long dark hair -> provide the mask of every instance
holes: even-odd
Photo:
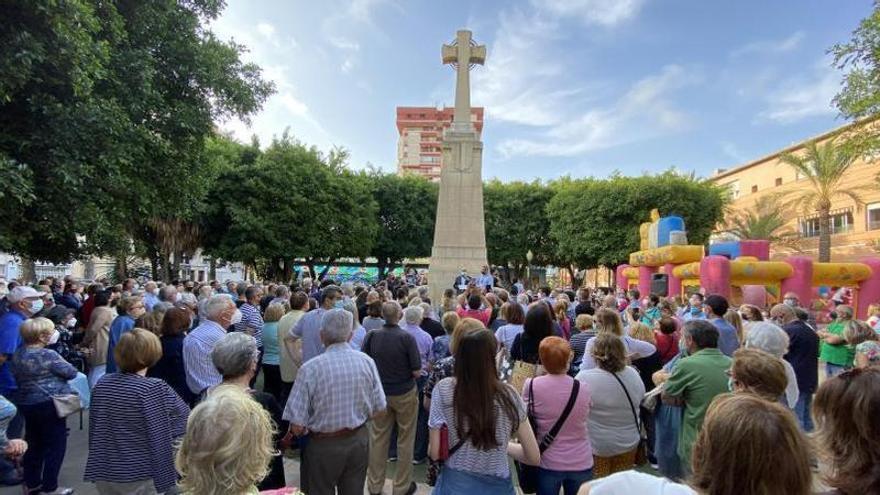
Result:
[[[549,306],[546,302],[541,301],[531,305],[525,317],[523,331],[526,336],[539,342],[544,338],[553,334],[553,320]]]
[[[459,340],[456,348],[454,372],[456,380],[453,401],[454,416],[456,420],[456,431],[459,438],[465,438],[465,424],[467,428],[467,437],[476,448],[482,450],[489,450],[499,447],[496,435],[496,421],[495,404],[500,403],[503,412],[514,422],[514,428],[518,427],[518,412],[512,396],[512,389],[498,379],[494,358],[497,344],[491,330],[481,330],[474,333],[462,336]]]

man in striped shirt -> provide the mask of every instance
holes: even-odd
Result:
[[[245,290],[245,298],[246,302],[239,307],[242,317],[241,321],[235,325],[235,330],[239,332],[243,332],[247,333],[255,338],[258,349],[262,349],[262,334],[264,322],[258,306],[262,295],[262,290],[252,285]]]
[[[241,321],[242,313],[236,307],[233,300],[226,294],[212,296],[205,307],[205,316],[200,324],[184,338],[183,355],[187,385],[193,393],[199,394],[204,390],[221,382],[222,378],[214,366],[210,356],[215,344],[226,334],[226,328]]]

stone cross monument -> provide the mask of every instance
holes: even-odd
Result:
[[[441,176],[433,245],[429,271],[430,298],[434,304],[439,304],[444,290],[453,286],[454,280],[463,267],[471,277],[479,275],[481,267],[487,263],[481,170],[482,150],[483,146],[471,121],[469,70],[475,64],[484,64],[486,54],[485,46],[475,44],[468,30],[458,30],[455,41],[450,45],[442,45],[442,64],[451,64],[456,70],[456,92],[453,124],[444,133],[443,139]]]

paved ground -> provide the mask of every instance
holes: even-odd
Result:
[[[68,448],[60,476],[60,486],[74,487],[78,495],[92,495],[97,493],[92,484],[83,482],[82,478],[87,457],[88,429],[88,418],[86,412],[83,419],[83,429],[79,430],[79,418],[76,414],[67,421],[70,429],[70,434],[68,440]],[[288,486],[299,486],[299,460],[295,457],[285,459],[286,478]],[[414,477],[419,486],[418,494],[426,494],[430,493],[431,488],[424,484],[425,465],[415,466]],[[0,488],[0,495],[22,495],[22,490],[21,486]],[[389,476],[393,476],[395,464],[389,462]],[[390,495],[391,489],[390,479],[386,483],[385,493]]]

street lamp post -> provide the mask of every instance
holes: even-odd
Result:
[[[532,284],[531,281],[530,270],[532,261],[534,256],[532,251],[528,250],[526,254],[527,263],[527,272],[528,286],[530,289]]]

